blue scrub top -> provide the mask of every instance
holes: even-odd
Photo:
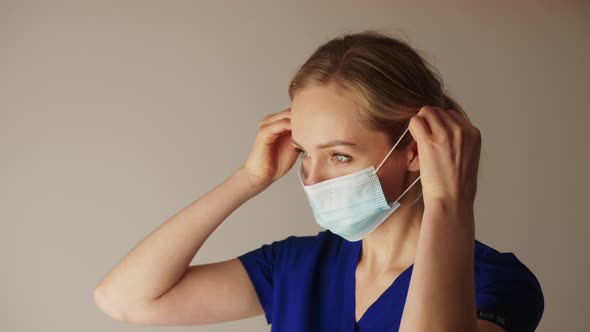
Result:
[[[359,321],[355,321],[355,273],[362,241],[350,242],[326,229],[314,236],[290,236],[282,240],[263,245],[238,257],[247,271],[261,303],[267,323],[271,325],[271,331],[290,332],[337,331],[341,332],[364,331],[376,332],[383,331],[391,332],[398,331],[412,273],[413,264],[400,274],[375,302],[368,308]],[[501,253],[475,239],[474,246],[474,269],[477,318],[490,321],[504,328],[509,332],[533,332],[537,326],[544,311],[544,297],[539,283],[533,273],[510,252]]]

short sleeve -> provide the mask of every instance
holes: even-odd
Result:
[[[476,292],[477,315],[478,319],[484,319],[492,322],[502,327],[508,332],[534,332],[540,322],[544,309],[544,296],[540,285],[533,273],[513,256],[514,261],[495,272],[496,276],[489,278],[488,283],[479,288]]]
[[[283,240],[273,242],[269,244],[265,244],[260,247],[238,256],[249,276],[257,294],[264,312],[267,323],[271,325],[272,319],[273,297],[273,287],[275,279],[278,261],[283,253],[288,242],[293,237],[291,236]]]

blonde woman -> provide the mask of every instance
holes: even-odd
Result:
[[[236,320],[263,314],[272,331],[401,331],[534,332],[544,311],[543,292],[534,274],[511,253],[502,253],[475,239],[474,211],[481,136],[458,103],[445,93],[440,77],[407,43],[372,30],[335,38],[320,46],[297,71],[289,85],[291,107],[261,119],[255,142],[245,163],[223,182],[173,216],[143,240],[96,286],[95,304],[116,320],[147,325],[201,325]],[[325,229],[314,236],[292,236],[269,243],[227,261],[193,266],[187,266],[208,237],[233,211],[292,169],[300,154],[302,159],[296,171],[317,223]]]

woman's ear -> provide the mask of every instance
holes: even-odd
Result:
[[[415,172],[420,170],[419,157],[418,152],[417,145],[416,141],[412,139],[412,140],[405,149],[405,151],[407,158],[407,170]]]

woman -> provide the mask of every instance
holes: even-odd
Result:
[[[520,331],[535,331],[544,310],[544,297],[536,277],[511,253],[501,253],[475,239],[474,210],[481,137],[461,107],[443,91],[441,80],[416,51],[404,42],[373,31],[337,37],[318,48],[296,73],[288,89],[292,107],[265,117],[259,123],[256,141],[245,163],[222,183],[186,207],[142,240],[95,288],[95,303],[109,316],[125,322],[152,325],[202,325],[240,319],[264,314],[273,331]],[[262,246],[233,259],[216,263],[187,266],[204,242],[229,214],[291,170],[300,153],[302,157],[297,172],[318,224],[326,229],[314,236],[294,236]]]

